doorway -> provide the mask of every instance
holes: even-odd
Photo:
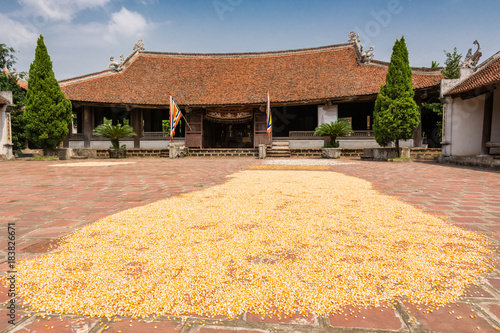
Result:
[[[204,122],[204,128],[203,132],[204,136],[204,142],[203,146],[207,148],[253,148],[253,123],[251,117],[247,122],[241,123],[225,123],[208,121]]]

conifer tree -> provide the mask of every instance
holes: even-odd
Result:
[[[444,52],[446,56],[445,66],[441,71],[444,76],[448,79],[455,79],[459,78],[460,65],[462,56],[462,54],[458,54],[457,49],[455,46],[453,53],[447,52],[445,49]]]
[[[68,124],[70,124],[72,111],[71,102],[67,100],[61,90],[52,70],[52,63],[44,42],[43,35],[39,36],[35,53],[35,58],[30,67],[25,109],[26,135],[37,146],[44,149],[53,149],[59,146],[68,133]]]
[[[414,94],[412,82],[412,72],[409,65],[408,52],[404,37],[395,41],[386,79],[385,85],[382,85],[375,103],[373,128],[375,138],[378,144],[385,146],[394,140],[398,155],[399,157],[399,140],[407,140],[413,137],[414,131],[417,127],[419,123],[419,116],[418,107],[414,99]]]

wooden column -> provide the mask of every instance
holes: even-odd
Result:
[[[486,143],[490,141],[491,137],[492,126],[493,104],[493,92],[488,92],[486,95],[484,107],[483,128],[482,134],[481,149],[481,155],[489,155],[489,151]]]
[[[83,131],[84,147],[86,148],[90,148],[90,141],[92,137],[93,125],[93,109],[89,106],[84,106],[83,109],[83,128],[82,133]]]
[[[72,133],[72,123],[71,121],[68,125],[68,133],[63,141],[63,147],[65,148],[69,148],[69,139]]]
[[[413,138],[414,142],[413,147],[421,147],[422,145],[422,126],[421,117],[422,119],[421,112],[421,108],[422,100],[421,96],[417,96],[416,95],[415,100],[418,106],[419,118],[419,123],[416,129],[415,130]]]
[[[134,130],[137,135],[134,138],[134,148],[140,148],[140,142],[143,135],[143,128],[142,123],[143,125],[142,109],[132,109],[130,115],[132,126]]]
[[[148,110],[143,110],[142,115],[143,113],[144,128],[144,132],[153,132],[151,117],[151,111],[150,109]]]

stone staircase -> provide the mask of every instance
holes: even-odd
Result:
[[[284,157],[291,157],[291,153],[288,140],[273,140],[272,143],[271,149],[267,149],[267,157],[283,158]]]

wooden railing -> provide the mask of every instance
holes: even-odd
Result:
[[[314,131],[289,131],[289,137],[314,137],[312,136],[319,137],[314,135]]]
[[[314,135],[314,131],[289,131],[289,136],[290,138],[297,137],[305,137],[318,138],[322,138]],[[369,130],[363,130],[359,131],[354,131],[354,132],[347,135],[347,137],[373,137],[373,131]]]
[[[143,134],[143,138],[146,139],[164,139],[169,138],[169,133],[167,132],[144,132]]]
[[[374,136],[374,132],[370,130],[362,130],[360,131],[355,131],[352,133],[346,136],[357,137],[372,137]]]
[[[84,139],[83,134],[84,133],[71,133],[70,135],[70,139],[82,140]]]

